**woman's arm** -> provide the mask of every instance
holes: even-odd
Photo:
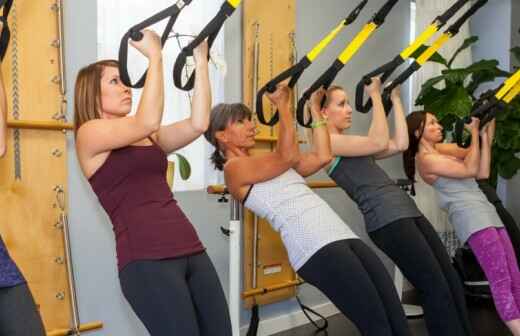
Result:
[[[494,138],[496,123],[495,119],[494,119],[486,125],[481,138],[482,143],[481,144],[480,161],[479,170],[477,175],[477,179],[485,179],[489,178],[491,172],[490,170],[491,162],[492,146]]]
[[[302,153],[298,162],[294,167],[297,172],[304,177],[308,176],[313,174],[328,164],[332,159],[332,154],[330,144],[330,138],[326,122],[321,110],[321,102],[325,94],[325,90],[321,89],[313,93],[310,100],[310,109],[312,117],[314,121],[312,131],[312,146],[310,151],[306,153]]]
[[[395,132],[394,137],[391,138],[388,143],[388,148],[384,151],[376,155],[376,159],[381,159],[389,157],[403,152],[408,149],[409,143],[408,131],[404,109],[401,98],[400,85],[392,90],[391,94],[391,98],[394,110],[394,114]]]
[[[164,105],[164,91],[162,57],[161,46],[159,36],[151,31],[143,31],[144,35],[143,39],[138,42],[131,41],[130,43],[149,59],[149,66],[143,91],[135,116],[110,119],[97,119],[91,120],[82,125],[78,131],[76,141],[78,152],[82,158],[91,158],[99,154],[103,153],[132,144],[146,138],[159,129]],[[130,88],[124,86],[117,77],[111,85],[118,85],[121,92],[125,92],[130,96]]]
[[[430,175],[447,177],[452,178],[465,178],[476,177],[478,172],[480,160],[479,121],[477,118],[473,118],[471,125],[472,141],[469,152],[463,161],[441,154],[430,154],[421,156],[419,167],[423,175]]]
[[[246,193],[250,185],[272,179],[280,175],[297,164],[299,157],[299,151],[294,128],[294,122],[290,105],[290,89],[285,85],[279,85],[276,91],[268,96],[272,103],[277,107],[280,116],[278,140],[275,152],[269,153],[263,155],[247,156],[240,156],[228,161],[224,167],[225,181],[230,192],[237,200],[242,200]]]
[[[379,78],[372,78],[371,84],[365,88],[373,103],[372,121],[367,136],[357,136],[337,134],[331,135],[331,146],[333,155],[338,156],[365,156],[377,154],[387,149],[389,138],[389,131],[381,96],[381,82]]]
[[[194,49],[195,67],[196,74],[195,78],[191,117],[186,119],[166,126],[162,126],[157,133],[157,141],[159,145],[166,153],[170,153],[191,143],[206,131],[208,127],[211,108],[211,90],[209,78],[208,53],[208,45],[206,40]]]
[[[470,147],[466,148],[460,147],[455,143],[442,143],[435,145],[435,149],[440,153],[446,155],[455,157],[459,159],[464,160],[469,153],[470,151]]]

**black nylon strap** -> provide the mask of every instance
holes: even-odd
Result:
[[[309,120],[305,121],[305,104],[310,98],[313,93],[321,88],[328,89],[338,74],[345,65],[337,59],[311,86],[310,88],[305,91],[300,99],[298,100],[296,116],[299,124],[304,127],[309,128],[312,122],[312,116],[309,115]]]
[[[391,100],[391,92],[397,87],[405,82],[417,71],[421,68],[421,65],[414,61],[408,68],[392,81],[389,85],[384,88],[382,96],[383,104],[387,116],[390,113],[393,107],[393,104]]]
[[[446,12],[439,16],[435,19],[439,24],[439,28],[443,26],[461,9],[469,0],[459,0],[459,1],[452,5]]]
[[[355,102],[356,110],[362,113],[368,113],[372,107],[372,102],[369,98],[365,104],[364,89],[365,85],[370,85],[370,78],[382,75],[381,76],[381,82],[384,84],[395,70],[406,61],[398,54],[393,60],[370,73],[366,75],[361,79],[356,88],[356,100]],[[438,26],[439,28],[445,25],[449,19],[453,17],[469,0],[460,0],[454,4],[445,12],[441,15],[437,17],[434,21],[438,22]],[[391,106],[388,97],[383,102],[386,107]],[[458,22],[452,26],[454,30],[457,28]],[[467,18],[462,20],[459,26],[459,30],[462,24]],[[483,5],[479,5],[479,6],[473,10],[475,11]],[[470,16],[474,14],[474,13],[466,13]],[[401,84],[405,82],[402,80]],[[458,28],[456,33],[458,33]]]
[[[457,120],[455,126],[454,137],[458,145],[461,147],[467,148],[471,143],[469,138],[466,142],[463,141],[464,125],[471,123],[472,117],[480,119],[480,130],[489,122],[501,111],[505,110],[506,104],[498,100],[495,96],[496,92],[501,88],[497,89],[484,92],[475,103],[469,116],[464,117]]]
[[[383,6],[374,16],[371,21],[375,23],[375,24],[379,26],[383,24],[386,18],[393,8],[397,3],[400,0],[389,0]]]
[[[368,99],[365,104],[365,86],[370,84],[373,77],[381,76],[381,82],[385,83],[386,81],[405,60],[399,55],[393,59],[393,60],[362,77],[356,88],[356,98],[355,100],[356,110],[362,113],[368,113],[372,108],[372,103],[371,99]]]
[[[121,81],[128,87],[137,88],[143,88],[147,74],[147,70],[135,84],[132,83],[128,72],[128,48],[129,40],[140,41],[143,37],[142,30],[150,26],[167,18],[169,18],[166,26],[161,36],[161,43],[163,48],[175,23],[180,13],[184,7],[190,4],[193,0],[183,0],[163,10],[129,29],[122,38],[119,50],[119,69]]]
[[[364,96],[363,86],[369,83],[368,78],[383,74],[381,80],[383,84],[388,79],[390,75],[397,67],[399,62],[401,63],[405,62],[399,54],[393,61],[383,66],[371,73],[363,77],[356,89],[356,109],[362,113],[366,113],[371,109],[372,105],[371,99],[363,106],[363,94]],[[383,93],[383,102],[387,115],[389,114],[392,108],[392,104],[390,98],[391,91],[397,86],[402,84],[411,77],[411,75],[421,68],[421,65],[416,62],[414,62],[392,82],[392,84],[386,87]],[[448,28],[444,34],[450,34],[450,37],[457,35],[462,25],[481,8],[489,1],[487,0],[479,0],[452,25]],[[452,16],[453,15],[452,11],[455,9],[460,9],[463,4],[458,3],[448,10]]]
[[[187,57],[193,55],[193,50],[207,38],[208,40],[208,50],[211,48],[223,25],[228,18],[232,15],[235,10],[236,9],[227,2],[224,2],[219,11],[216,15],[190,44],[182,49],[175,62],[173,74],[173,78],[175,86],[180,89],[186,91],[193,89],[195,81],[196,72],[194,70],[188,80],[183,86],[182,82],[182,76],[183,70],[186,65]],[[210,57],[208,51],[208,59]]]
[[[489,0],[480,0],[477,2],[453,24],[448,28],[447,33],[450,33],[452,37],[453,36],[457,35],[460,29],[465,22],[470,18],[480,9],[485,5],[486,5]]]
[[[311,65],[311,62],[306,55],[296,64],[283,72],[270,81],[263,87],[259,91],[257,94],[256,107],[256,112],[258,116],[258,120],[264,125],[273,126],[279,121],[279,115],[277,110],[269,121],[266,120],[263,109],[263,96],[266,92],[273,93],[276,89],[277,85],[290,77],[289,87],[292,88],[294,87],[306,68]],[[360,4],[353,9],[345,19],[345,26],[352,24],[358,17],[362,10],[368,2],[368,0],[363,0]],[[297,118],[301,125],[308,128],[312,121],[312,117],[307,125],[305,123],[303,113],[301,115],[297,113]],[[303,109],[300,105],[301,99],[299,100],[297,110],[303,111]],[[320,85],[312,91],[308,96],[309,96],[323,85]],[[328,87],[335,77],[335,74],[334,76],[327,86]],[[302,103],[304,104],[307,99]]]
[[[279,120],[279,115],[278,111],[275,112],[269,121],[267,121],[264,114],[263,105],[263,97],[267,92],[271,93],[275,92],[278,84],[290,78],[288,85],[291,89],[294,87],[304,71],[311,63],[307,57],[305,56],[294,66],[284,71],[271,80],[259,90],[257,94],[256,105],[256,111],[258,119],[262,124],[269,126],[274,126]]]
[[[10,29],[8,25],[8,16],[12,6],[14,0],[0,0],[0,6],[2,9],[2,15],[0,16],[0,20],[3,24],[2,33],[0,37],[0,60],[3,60],[5,56],[9,44],[10,38]]]

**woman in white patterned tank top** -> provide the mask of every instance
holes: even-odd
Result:
[[[244,104],[221,104],[215,107],[211,113],[209,129],[205,134],[207,140],[216,147],[212,159],[217,169],[224,171],[226,184],[231,194],[258,215],[267,219],[280,234],[287,250],[291,265],[304,280],[320,289],[358,328],[363,336],[411,335],[399,300],[386,269],[374,253],[354,234],[328,205],[306,185],[303,177],[311,175],[323,168],[331,159],[330,142],[325,120],[321,113],[320,103],[324,93],[322,89],[311,97],[311,110],[314,121],[313,144],[310,152],[300,153],[290,106],[291,92],[287,86],[279,86],[275,92],[269,95],[269,99],[278,109],[280,118],[278,143],[274,152],[251,156],[249,152],[255,145],[255,126],[251,119],[251,112]]]

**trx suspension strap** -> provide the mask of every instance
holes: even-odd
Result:
[[[389,0],[373,17],[363,28],[349,44],[334,62],[311,86],[302,96],[298,102],[296,115],[299,124],[305,127],[309,127],[312,122],[311,115],[306,123],[304,113],[306,103],[310,98],[313,93],[322,87],[326,89],[329,87],[343,67],[347,64],[373,33],[383,24],[387,16],[399,0]]]
[[[476,102],[470,115],[462,119],[457,120],[455,127],[455,138],[459,146],[464,147],[469,146],[469,141],[464,144],[463,140],[464,123],[468,124],[471,122],[472,116],[481,120],[480,125],[481,129],[490,121],[495,117],[497,113],[504,110],[507,104],[509,103],[520,94],[520,70],[519,70],[505,81],[499,88],[488,93],[483,94],[480,99]]]
[[[242,0],[227,0],[221,7],[219,11],[216,15],[199,34],[190,44],[182,49],[174,65],[173,78],[175,86],[180,89],[186,91],[193,89],[196,75],[194,70],[187,82],[183,86],[182,81],[182,75],[188,56],[193,56],[193,50],[207,38],[208,40],[208,48],[210,50],[218,34],[226,20],[232,15],[235,10],[240,4]],[[208,60],[209,58],[209,51],[208,53]]]
[[[128,47],[129,39],[136,41],[140,41],[143,37],[142,30],[159,22],[166,18],[169,18],[166,26],[161,36],[161,44],[164,45],[180,13],[184,7],[190,4],[193,0],[178,0],[176,4],[165,9],[131,28],[129,30],[123,37],[120,44],[119,55],[119,69],[121,81],[128,87],[137,88],[142,88],[145,82],[147,71],[140,78],[137,83],[132,84],[128,71]]]
[[[364,100],[364,86],[370,84],[372,76],[373,77],[381,76],[381,82],[384,83],[399,66],[430,39],[435,34],[470,0],[459,0],[444,13],[436,18],[412,43],[391,61],[368,74],[363,77],[357,86],[356,93],[356,108],[359,112],[366,113],[370,111],[372,107],[372,101],[369,99],[365,105]]]
[[[0,17],[0,21],[3,23],[3,27],[2,32],[0,38],[0,60],[3,60],[7,50],[10,38],[10,30],[8,24],[8,16],[14,0],[0,0],[0,8],[2,8],[2,13]]]
[[[288,86],[293,88],[307,67],[309,67],[312,63],[346,26],[350,25],[356,20],[360,13],[369,0],[364,0],[343,20],[322,40],[305,56],[296,64],[290,68],[284,71],[271,80],[263,87],[258,91],[256,99],[256,112],[259,120],[263,125],[274,126],[280,118],[277,110],[268,122],[265,118],[263,108],[263,97],[266,92],[272,93],[276,91],[277,85],[285,80],[290,78]]]

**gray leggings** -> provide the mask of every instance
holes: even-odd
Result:
[[[180,258],[150,261],[136,261],[125,266],[119,275],[122,290],[124,295],[139,318],[152,336],[231,336],[231,325],[226,300],[219,279],[212,263],[207,254],[204,252],[196,255]]]
[[[44,326],[31,293],[26,283],[12,287],[6,288],[0,288],[0,336],[45,336]]]

